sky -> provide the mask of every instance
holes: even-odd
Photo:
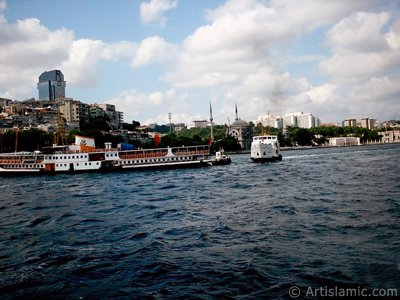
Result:
[[[214,123],[223,124],[234,121],[236,104],[240,119],[252,121],[265,114],[281,115],[294,112],[312,113],[324,123],[339,123],[348,118],[374,118],[380,121],[400,118],[400,0],[226,0],[144,0],[72,0],[68,1],[40,0],[0,0],[0,97],[20,100],[38,98],[37,81],[42,72],[57,69],[62,70],[67,85],[66,96],[87,103],[110,103],[124,113],[124,121],[130,123],[134,120],[144,124],[167,124],[169,112],[173,123],[189,124],[194,120],[209,119],[209,108],[212,103]]]

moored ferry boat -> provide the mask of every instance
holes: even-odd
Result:
[[[110,143],[105,143],[105,149],[96,149],[94,143],[94,139],[78,136],[76,136],[76,140],[74,145],[64,146],[55,146],[43,148],[42,151],[28,152],[21,152],[0,154],[0,174],[47,174],[102,171],[117,171],[152,168],[172,168],[195,167],[207,166],[211,164],[209,145],[182,147],[174,147],[150,149],[126,150],[112,148]]]
[[[266,162],[282,160],[282,156],[280,153],[280,148],[277,136],[275,135],[263,135],[259,136],[254,136],[251,146],[251,160],[255,162]]]

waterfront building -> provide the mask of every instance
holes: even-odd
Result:
[[[400,143],[400,130],[393,130],[391,131],[386,131],[378,132],[378,134],[382,136],[381,141],[383,143]]]
[[[361,145],[359,137],[332,137],[334,138],[329,138],[329,145],[332,146],[352,146]]]
[[[58,98],[65,98],[65,90],[66,84],[63,73],[59,70],[54,70],[50,71],[46,71],[39,76],[39,81],[37,85],[39,92],[39,100],[48,100],[53,101]]]
[[[228,130],[228,134],[234,137],[242,148],[247,150],[250,149],[253,135],[252,130],[248,122],[245,121],[240,119],[238,114],[237,105],[235,105],[235,115],[236,113],[235,121],[229,126]]]

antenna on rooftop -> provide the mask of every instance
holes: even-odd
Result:
[[[172,129],[171,116],[171,112],[169,112],[168,115],[169,121],[170,133],[172,133]]]

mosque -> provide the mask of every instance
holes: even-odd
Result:
[[[248,122],[244,121],[239,118],[238,113],[237,105],[235,105],[235,116],[236,114],[235,121],[229,126],[228,130],[228,134],[232,136],[237,140],[243,150],[250,150],[253,134],[253,132],[251,127]]]

